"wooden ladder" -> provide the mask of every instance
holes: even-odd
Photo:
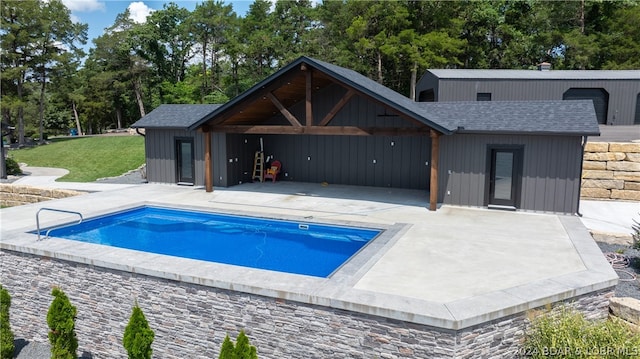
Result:
[[[252,181],[256,179],[257,179],[261,182],[265,181],[264,180],[264,173],[263,169],[264,163],[264,153],[260,151],[256,151],[254,159],[254,163]]]

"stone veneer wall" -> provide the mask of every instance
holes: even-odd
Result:
[[[4,207],[10,207],[62,198],[84,194],[84,192],[79,192],[70,190],[58,189],[50,189],[27,186],[8,184],[0,184],[0,205]]]
[[[11,324],[16,338],[47,343],[46,313],[52,300],[50,293],[53,286],[59,286],[78,309],[76,328],[79,344],[79,353],[100,358],[124,358],[126,354],[122,346],[122,336],[135,300],[139,303],[156,335],[152,348],[155,358],[216,358],[226,333],[235,338],[240,329],[245,329],[260,358],[435,358],[516,357],[528,321],[526,312],[458,331],[441,329],[342,310],[174,281],[10,251],[0,251],[2,284],[12,295]],[[609,298],[614,294],[611,289],[576,298],[571,304],[592,318],[607,317]]]
[[[608,199],[640,201],[640,143],[592,142],[588,142],[585,147],[582,177],[581,197],[587,199]]]

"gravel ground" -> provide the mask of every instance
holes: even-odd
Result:
[[[122,175],[114,177],[105,178],[101,178],[95,181],[101,183],[128,184],[134,184],[147,183],[147,179],[142,177],[144,165],[139,168],[128,172]]]
[[[605,253],[620,254],[622,251],[622,255],[627,258],[629,265],[623,268],[616,270],[620,279],[615,291],[615,295],[618,297],[632,297],[640,300],[640,250],[632,249],[630,246],[597,242],[598,245],[604,254]]]

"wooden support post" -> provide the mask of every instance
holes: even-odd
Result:
[[[205,145],[205,154],[204,158],[205,166],[205,188],[206,192],[213,192],[213,183],[212,162],[212,158],[211,154],[212,150],[211,141],[212,139],[211,132],[207,130],[203,133]]]
[[[305,126],[309,127],[313,126],[313,122],[312,99],[312,72],[310,68],[305,69],[306,75],[306,111]]]
[[[438,176],[439,154],[439,139],[441,134],[432,129],[430,132],[431,142],[431,157],[430,180],[430,203],[429,210],[434,212],[437,208],[438,192]]]

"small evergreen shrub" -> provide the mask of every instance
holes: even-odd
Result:
[[[220,352],[219,359],[258,359],[257,352],[255,346],[250,345],[249,340],[244,331],[245,330],[241,330],[236,339],[236,344],[234,345],[227,334],[221,348]]]
[[[76,359],[78,344],[75,332],[75,320],[77,312],[77,308],[73,306],[64,292],[60,289],[56,287],[51,291],[54,298],[47,314],[47,323],[50,329],[48,336],[51,346],[51,359]]]
[[[10,328],[9,312],[11,301],[10,293],[0,285],[0,359],[9,359],[13,358],[14,348],[14,336]]]
[[[20,175],[22,174],[22,170],[20,169],[19,165],[13,158],[9,157],[8,156],[5,160],[7,174],[10,175]]]
[[[136,301],[134,306],[128,323],[125,329],[123,340],[123,345],[127,352],[129,359],[150,359],[152,354],[152,350],[151,346],[154,339],[154,332],[150,327],[141,309]]]
[[[235,358],[234,345],[230,338],[228,334],[227,334],[225,338],[221,347],[220,353],[218,358],[221,359],[231,359]]]
[[[519,353],[521,357],[532,358],[549,358],[553,357],[566,358],[640,358],[640,333],[635,333],[626,323],[614,317],[603,321],[590,321],[585,319],[582,314],[566,307],[560,309],[560,312],[548,312],[537,317],[532,320],[532,327],[527,331],[524,344]]]

